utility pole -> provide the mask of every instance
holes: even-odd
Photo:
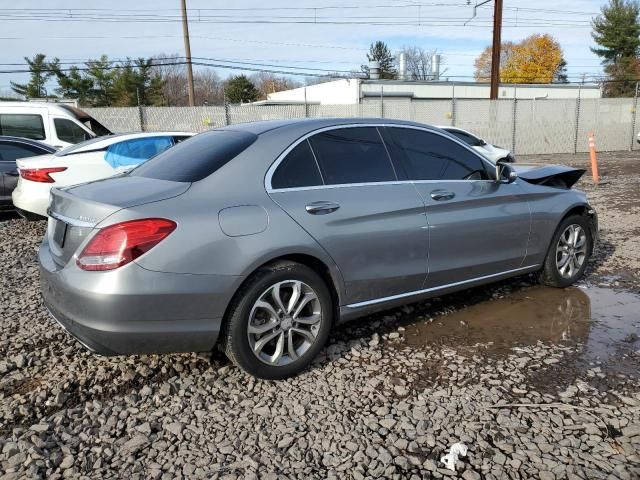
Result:
[[[188,91],[189,105],[194,107],[195,103],[193,73],[192,68],[190,44],[186,4],[186,0],[181,0],[182,18],[183,31],[185,50],[187,73]]]
[[[493,39],[492,53],[491,74],[491,80],[490,99],[494,100],[498,99],[498,94],[500,79],[500,68],[501,46],[502,11],[503,9],[503,0],[494,0],[494,16]]]

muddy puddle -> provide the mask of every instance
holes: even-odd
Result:
[[[512,350],[512,347],[534,345],[539,341],[548,344],[583,345],[580,355],[586,363],[615,363],[612,357],[635,355],[640,348],[640,296],[631,293],[596,287],[557,289],[537,286],[524,289],[496,300],[482,302],[446,315],[434,317],[432,321],[422,321],[405,326],[405,340],[408,345],[418,346],[430,343],[457,346],[484,344],[489,353]]]

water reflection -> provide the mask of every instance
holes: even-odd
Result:
[[[501,350],[519,346],[533,345],[540,341],[545,343],[584,344],[583,355],[588,359],[607,360],[609,356],[622,352],[627,353],[640,349],[640,297],[628,292],[619,292],[598,287],[557,289],[544,287],[531,287],[497,300],[484,302],[458,310],[450,314],[437,317],[431,322],[422,321],[406,327],[405,336],[407,344],[417,346],[427,343],[440,343],[454,346],[461,345],[487,344],[489,349]]]

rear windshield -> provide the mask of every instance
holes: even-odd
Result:
[[[255,142],[257,135],[248,132],[221,130],[214,130],[194,136],[159,154],[130,172],[130,175],[165,180],[181,182],[196,182],[210,175],[227,163]]]

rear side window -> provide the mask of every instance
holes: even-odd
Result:
[[[302,187],[322,185],[322,178],[307,139],[299,144],[288,154],[275,171],[271,180],[271,187],[276,189]]]
[[[134,139],[113,144],[108,147],[104,156],[105,161],[114,168],[139,165],[147,160],[164,151],[173,145],[171,137],[158,136],[146,138]]]
[[[69,143],[76,144],[84,141],[92,137],[87,132],[74,122],[68,119],[58,118],[54,118],[54,125],[58,139]]]
[[[0,142],[0,161],[14,161],[17,159],[33,156],[42,155],[49,152],[30,145],[18,143]]]
[[[133,170],[130,174],[136,176],[182,182],[196,182],[210,175],[227,163],[255,142],[257,135],[248,132],[227,130],[214,130],[200,134],[182,142],[149,160]]]
[[[331,130],[317,134],[310,138],[310,142],[319,164],[326,184],[330,185],[341,184],[392,181],[396,180],[396,176],[385,148],[376,127],[354,127]]]
[[[14,136],[38,140],[42,140],[46,139],[42,117],[42,116],[38,114],[0,114],[0,135]]]
[[[391,127],[389,131],[398,149],[403,153],[402,158],[409,178],[413,180],[441,180],[488,179],[482,160],[477,156],[452,140],[437,134],[415,129]]]

